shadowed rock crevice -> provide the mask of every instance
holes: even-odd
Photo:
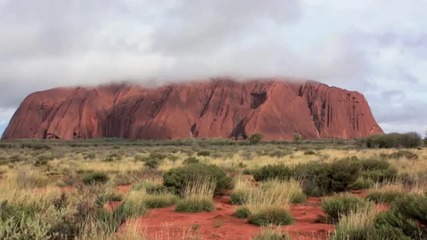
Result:
[[[267,92],[263,91],[265,92],[256,93],[256,92],[251,93],[251,107],[252,109],[256,109],[264,103],[267,99]]]
[[[248,136],[245,129],[246,121],[247,120],[241,120],[236,126],[233,130],[230,135],[230,138],[244,140],[245,138],[246,140]]]

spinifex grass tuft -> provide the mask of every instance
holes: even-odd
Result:
[[[176,212],[209,212],[214,210],[215,208],[214,204],[213,199],[216,183],[214,179],[210,178],[201,177],[195,179],[191,181],[186,182],[184,189],[184,194],[183,199],[178,202],[176,208]]]

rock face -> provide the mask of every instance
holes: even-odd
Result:
[[[317,82],[292,82],[281,79],[259,80],[239,82],[228,79],[217,79],[208,81],[169,85],[154,89],[133,85],[112,85],[93,88],[58,88],[31,94],[23,101],[3,134],[2,139],[19,139],[26,138],[71,140],[81,138],[86,139],[91,138],[110,137],[136,139],[217,138],[244,138],[254,133],[262,133],[267,140],[291,140],[295,132],[299,132],[305,139],[324,138],[338,138],[347,139],[363,137],[374,134],[382,133],[371,112],[367,102],[362,94],[328,86]]]

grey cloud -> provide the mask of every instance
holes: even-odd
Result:
[[[6,85],[8,91],[0,96],[0,106],[15,106],[28,92],[61,85],[94,84],[117,80],[148,79],[157,78],[161,82],[185,78],[208,77],[218,75],[240,75],[248,77],[271,75],[302,75],[306,68],[299,66],[304,64],[317,65],[301,59],[300,53],[293,53],[283,39],[283,27],[296,22],[301,15],[300,2],[296,0],[274,0],[264,4],[254,0],[245,0],[231,1],[221,0],[204,2],[188,0],[184,1],[134,1],[130,0],[114,1],[43,0],[39,1],[10,0],[0,6],[0,62],[4,68],[0,72],[0,84]],[[317,78],[312,74],[305,74],[310,77]]]
[[[212,52],[212,50],[220,48],[227,44],[236,45],[249,36],[256,35],[271,24],[281,25],[296,21],[300,14],[300,8],[299,1],[295,0],[275,0],[267,2],[260,2],[256,0],[239,0],[235,1],[221,0],[215,1],[185,1],[167,9],[161,14],[165,17],[159,22],[154,22],[155,28],[153,35],[153,50],[158,50],[166,54],[177,54],[190,53],[193,55],[199,52]]]
[[[401,98],[407,101],[405,96],[393,91],[380,93],[382,83],[378,79],[404,80],[408,84],[419,84],[421,79],[399,63],[379,69],[376,60],[379,49],[400,47],[418,57],[426,56],[426,33],[397,33],[388,30],[383,33],[366,33],[359,29],[349,29],[322,37],[304,47],[295,48],[295,43],[290,44],[288,29],[297,26],[304,18],[306,5],[297,0],[273,0],[269,1],[247,0],[216,0],[210,1],[178,0],[40,0],[36,1],[16,0],[0,0],[0,110],[17,106],[28,93],[48,88],[67,85],[93,85],[114,81],[128,80],[142,82],[146,84],[161,84],[165,82],[225,75],[243,77],[287,76],[313,79],[355,90],[366,92],[373,107],[383,121],[388,121],[392,118],[385,111],[383,103],[387,101],[396,102]],[[397,113],[405,111],[404,107],[396,106]],[[302,29],[307,32],[323,31],[318,29]]]

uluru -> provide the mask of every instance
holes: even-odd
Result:
[[[328,138],[355,139],[383,132],[373,116],[367,101],[361,93],[333,87],[314,81],[292,81],[285,79],[265,79],[241,81],[225,78],[218,78],[205,81],[179,83],[152,88],[134,84],[114,84],[95,87],[79,87],[57,88],[33,93],[26,97],[13,116],[1,139],[58,139],[67,140],[101,138],[152,139],[209,138],[245,138],[254,133],[262,133],[266,140],[290,140],[296,132],[306,139]]]

